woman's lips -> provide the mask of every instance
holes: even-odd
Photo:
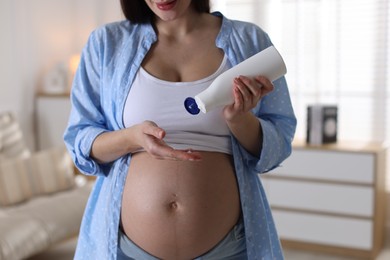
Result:
[[[174,1],[160,2],[162,3],[156,3],[157,8],[161,10],[166,11],[170,10],[175,6],[176,2],[176,0],[172,0]]]

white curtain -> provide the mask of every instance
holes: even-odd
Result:
[[[284,57],[287,64],[288,70],[286,77],[289,84],[291,95],[298,120],[298,125],[296,137],[302,139],[306,136],[306,109],[309,104],[328,104],[337,105],[339,109],[338,139],[352,141],[388,141],[390,137],[390,9],[389,0],[213,0],[213,7],[223,11],[228,18],[244,20],[258,24],[270,34],[271,38]]]

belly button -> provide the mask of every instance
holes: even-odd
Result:
[[[177,210],[178,206],[178,203],[175,201],[173,201],[169,203],[169,209],[172,210]]]

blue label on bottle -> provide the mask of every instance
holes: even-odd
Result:
[[[200,110],[197,105],[195,99],[191,97],[185,98],[184,105],[186,109],[190,114],[195,115],[199,114]]]

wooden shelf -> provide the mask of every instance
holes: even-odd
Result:
[[[386,202],[385,181],[385,163],[387,149],[382,143],[344,142],[317,146],[307,145],[304,141],[296,140],[293,144],[293,151],[291,156],[270,174],[261,175],[268,199],[274,214],[275,221],[282,243],[286,247],[346,255],[353,257],[359,256],[368,259],[375,259],[384,242]]]

